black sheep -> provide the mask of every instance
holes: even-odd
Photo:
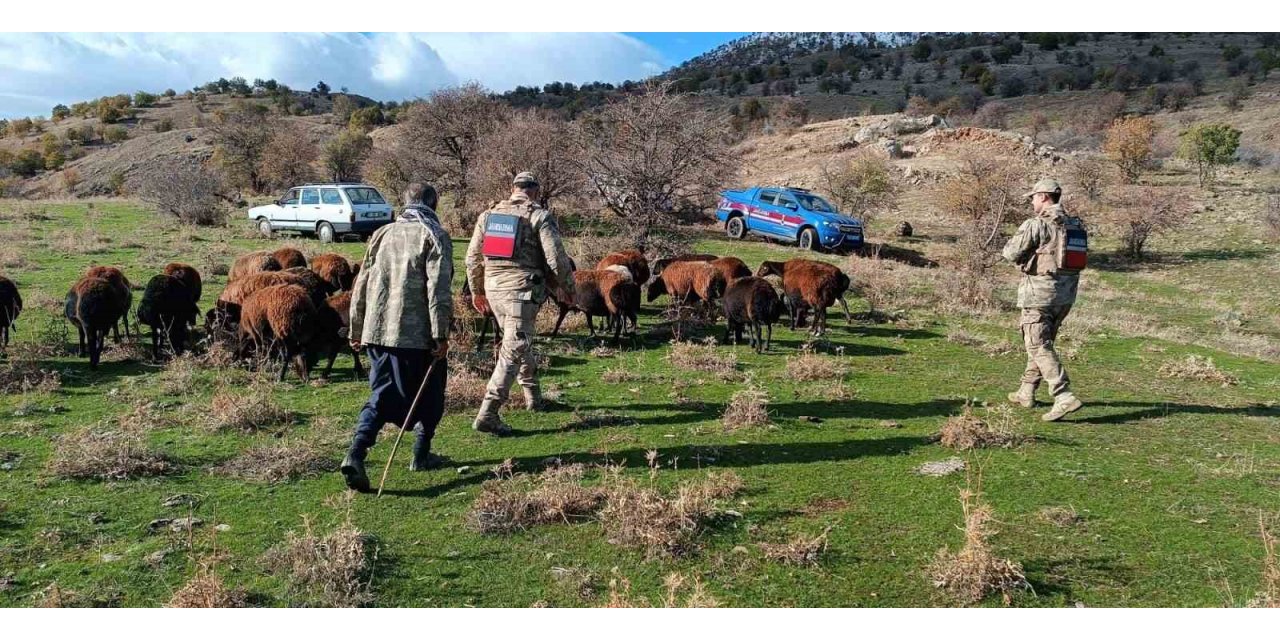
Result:
[[[100,361],[106,335],[125,315],[127,308],[126,303],[111,282],[103,278],[85,277],[78,281],[67,294],[65,309],[65,315],[79,331],[79,355],[88,355],[90,361],[90,368],[96,370]]]
[[[138,323],[150,326],[153,357],[159,359],[162,346],[167,345],[177,355],[182,355],[186,347],[188,336],[188,326],[194,324],[200,313],[193,300],[194,295],[189,286],[178,276],[160,274],[155,276],[148,282],[137,310]]]
[[[23,307],[23,300],[15,283],[6,277],[0,276],[0,347],[6,347],[9,343],[11,329],[15,328],[16,320]]]
[[[749,327],[748,335],[751,346],[759,353],[771,347],[772,326],[779,318],[783,304],[774,288],[767,280],[757,277],[745,277],[736,279],[729,284],[723,299],[724,311],[727,319],[726,342],[730,341],[730,335],[735,346],[741,339],[743,330]],[[762,329],[767,327],[767,335]]]

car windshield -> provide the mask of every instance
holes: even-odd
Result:
[[[344,190],[352,204],[358,205],[385,204],[385,201],[379,192],[375,189],[367,187],[361,187],[357,188],[346,188]]]
[[[817,196],[797,193],[795,196],[807,210],[823,213],[836,213],[836,210],[826,201],[822,198]]]

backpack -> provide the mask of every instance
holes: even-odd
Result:
[[[1034,275],[1077,274],[1086,267],[1088,251],[1088,233],[1082,221],[1078,217],[1064,216],[1049,223],[1053,231],[1053,237],[1036,251]]]

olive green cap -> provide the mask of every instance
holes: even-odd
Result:
[[[1056,180],[1047,178],[1038,181],[1030,192],[1023,194],[1023,198],[1029,198],[1038,193],[1050,193],[1061,194],[1062,190],[1060,183]]]
[[[516,186],[538,186],[539,184],[535,176],[532,172],[524,171],[526,172],[521,172],[514,177],[512,185]]]

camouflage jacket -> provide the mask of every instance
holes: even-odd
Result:
[[[519,299],[527,299],[539,302],[545,299],[549,278],[567,291],[572,290],[572,264],[566,253],[554,218],[550,212],[531,201],[522,194],[516,194],[507,200],[496,203],[477,219],[465,260],[468,281],[472,292],[479,295],[496,296],[507,294]],[[487,215],[491,212],[512,215],[521,219],[515,255],[510,259],[484,257],[482,249]]]
[[[409,208],[395,222],[379,229],[369,241],[362,268],[353,288],[350,315],[350,335],[359,337],[360,343],[392,347],[430,349],[435,341],[447,339],[453,313],[451,285],[453,271],[451,239],[430,209]]]
[[[1079,273],[1044,275],[1032,275],[1027,272],[1030,263],[1039,248],[1055,240],[1055,219],[1068,215],[1061,205],[1052,205],[1039,214],[1026,220],[1006,244],[1002,252],[1003,257],[1018,266],[1024,273],[1018,289],[1018,307],[1023,308],[1038,308],[1073,304],[1076,299],[1079,281]]]

